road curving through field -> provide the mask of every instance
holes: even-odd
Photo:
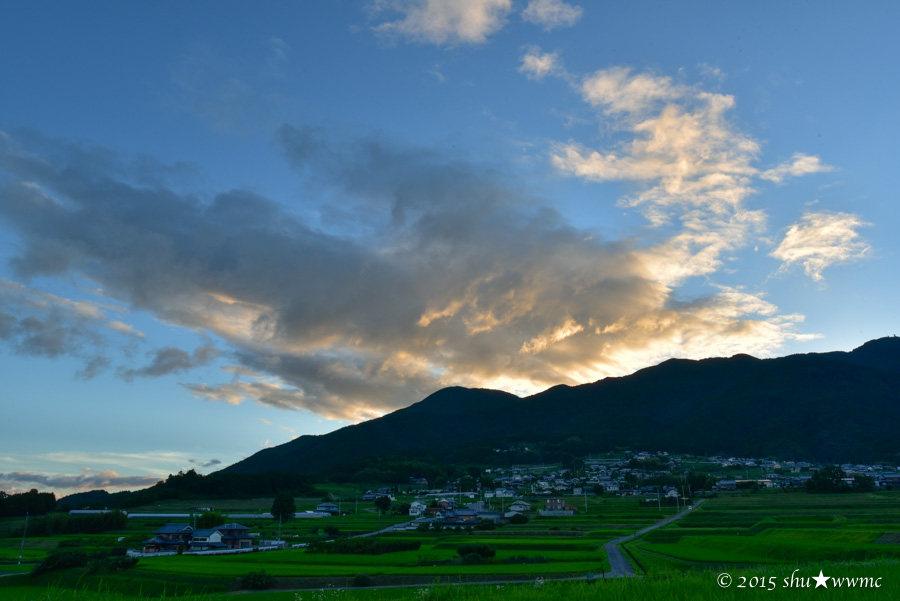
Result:
[[[627,541],[669,524],[692,511],[691,507],[684,510],[651,526],[647,527],[632,534],[621,537],[608,542],[604,545],[608,556],[612,575],[616,577],[626,577],[635,575],[634,569],[619,547],[619,545]],[[693,506],[695,508],[705,502],[705,499],[697,501]]]

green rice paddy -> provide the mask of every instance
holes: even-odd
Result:
[[[226,556],[172,556],[141,559],[137,567],[126,572],[87,574],[74,568],[36,578],[27,575],[0,577],[0,598],[5,600],[114,601],[178,597],[206,601],[222,599],[239,577],[260,570],[281,580],[279,586],[302,586],[308,582],[345,584],[361,573],[378,583],[418,581],[414,588],[338,592],[254,593],[253,601],[325,601],[332,598],[361,599],[575,599],[603,597],[610,599],[743,599],[761,593],[717,586],[717,573],[782,579],[798,569],[809,577],[824,568],[837,574],[882,577],[883,590],[828,591],[829,598],[854,599],[864,595],[900,599],[900,492],[842,495],[810,495],[799,492],[765,491],[757,493],[740,493],[711,499],[674,523],[625,543],[645,578],[604,580],[601,575],[610,569],[603,544],[652,524],[673,513],[675,509],[640,503],[632,498],[588,498],[588,511],[571,517],[535,517],[528,524],[504,527],[491,531],[397,532],[385,536],[421,542],[419,549],[376,555],[318,554],[299,549]],[[333,524],[343,533],[365,532],[408,519],[401,516],[377,516],[360,505],[359,515],[330,518],[295,520],[283,526],[286,540],[307,541],[322,538],[312,530]],[[90,549],[115,544],[119,537],[110,534],[26,540],[24,561],[37,562],[58,544],[77,538]],[[456,549],[462,545],[486,544],[496,550],[496,556],[478,565],[460,565]],[[14,574],[20,539],[0,538],[0,561]],[[526,584],[436,586],[436,582],[461,582],[476,576],[493,580],[526,579]],[[157,520],[129,522],[128,540],[138,539],[160,526]],[[264,538],[272,536],[278,527],[269,520],[240,520]],[[819,591],[777,589],[764,594],[781,598],[809,598]],[[563,574],[582,578],[589,574],[596,576],[588,582],[551,582]],[[583,497],[570,501],[583,507]]]

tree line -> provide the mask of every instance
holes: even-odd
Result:
[[[56,508],[57,502],[54,493],[41,493],[36,489],[32,489],[25,493],[20,493],[8,494],[4,491],[0,491],[0,517],[21,517],[27,515],[42,515],[51,512]]]

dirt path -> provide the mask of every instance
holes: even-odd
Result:
[[[686,509],[662,521],[629,535],[612,540],[604,545],[608,555],[610,563],[612,575],[618,577],[635,575],[634,569],[619,547],[620,544],[663,526],[667,525],[680,518],[693,510]],[[696,502],[693,506],[695,508],[705,502],[705,498]]]

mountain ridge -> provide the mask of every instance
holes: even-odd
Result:
[[[560,440],[575,436],[599,451],[605,447],[635,447],[704,454],[709,451],[755,456],[786,456],[859,460],[896,454],[894,427],[900,421],[900,338],[888,337],[867,342],[852,351],[800,354],[763,360],[746,354],[698,360],[670,359],[627,375],[575,386],[559,385],[523,398],[502,391],[456,387],[443,388],[416,403],[379,418],[316,436],[303,436],[285,444],[263,450],[222,470],[227,473],[258,473],[274,469],[305,474],[323,473],[331,467],[385,454],[421,452],[478,445],[495,446],[510,440]]]

